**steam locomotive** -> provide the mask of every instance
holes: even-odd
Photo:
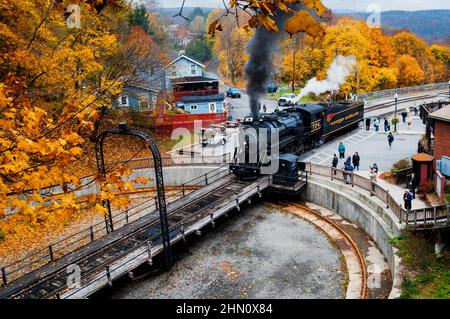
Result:
[[[357,127],[364,117],[364,102],[338,102],[336,103],[308,103],[281,110],[271,114],[262,114],[259,119],[248,117],[244,119],[240,137],[239,147],[235,149],[234,162],[230,165],[230,169],[235,175],[244,180],[256,179],[262,175],[273,175],[273,184],[283,187],[274,187],[282,191],[288,190],[296,193],[299,186],[299,170],[298,155]],[[272,165],[275,160],[278,165]]]

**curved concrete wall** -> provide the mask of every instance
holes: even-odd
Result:
[[[393,280],[393,286],[389,298],[398,298],[400,295],[400,286],[402,281],[401,270],[401,260],[397,253],[397,249],[389,243],[389,239],[400,234],[401,225],[394,219],[395,215],[390,210],[386,208],[386,205],[377,198],[371,197],[369,193],[350,186],[330,181],[329,179],[311,176],[308,180],[307,191],[302,194],[302,198],[307,201],[312,202],[332,210],[351,221],[360,227],[373,238],[383,253],[387,260],[390,268]]]

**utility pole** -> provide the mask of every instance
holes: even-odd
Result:
[[[292,71],[292,93],[296,92],[295,91],[295,68],[296,62],[295,53],[295,35],[296,34],[292,35]]]

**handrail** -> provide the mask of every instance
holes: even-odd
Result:
[[[306,169],[311,175],[314,174],[329,177],[333,180],[334,179],[345,182],[353,187],[355,186],[369,191],[371,196],[376,196],[381,200],[394,212],[400,223],[405,222],[407,229],[424,229],[446,227],[450,227],[450,204],[444,204],[439,206],[420,209],[408,210],[410,211],[405,210],[395,199],[390,193],[375,182],[371,180],[351,172],[318,164],[307,162],[306,165]]]
[[[160,237],[161,231],[157,232],[151,237],[141,242],[129,249],[123,252],[111,259],[103,262],[99,265],[92,269],[82,274],[80,280],[85,278],[92,274],[103,270],[107,267],[112,263],[125,256],[131,252],[136,250],[143,246],[148,248],[151,251],[152,246],[151,245],[154,240]],[[98,250],[94,253],[82,257],[82,259],[88,258],[94,254],[104,250],[121,242],[128,238],[133,236],[137,232],[134,232],[121,238],[117,241],[109,245],[107,245]],[[38,282],[29,287],[34,287],[44,281],[54,277],[65,272],[67,269],[61,269],[47,277],[40,278]],[[58,288],[43,298],[53,297],[66,289],[67,285]],[[144,227],[148,227],[152,225],[158,225],[159,219],[155,218],[154,220],[150,221],[151,222]],[[192,213],[192,215],[188,216],[189,218],[193,215],[197,215],[200,211],[196,211]],[[261,186],[264,182],[268,183],[269,179],[260,182]],[[178,224],[170,226],[171,231],[175,225],[176,227]],[[91,283],[103,278],[101,277],[91,282]],[[118,268],[126,263],[120,264],[122,265],[115,267]],[[138,257],[136,255],[133,259]],[[207,207],[202,210],[209,208]],[[217,173],[214,175],[218,175]]]
[[[136,246],[122,252],[111,260],[105,261],[95,268],[90,270],[87,272],[82,274],[80,281],[81,281],[91,275],[96,274],[101,274],[101,272],[106,270],[106,275],[108,278],[108,272],[110,273],[143,255],[150,259],[152,258],[152,244],[154,240],[160,238],[162,232],[156,232],[153,236],[140,243]],[[114,268],[110,268],[112,263],[128,255],[132,252],[145,247],[146,250],[135,256],[131,260],[127,260],[118,265]],[[183,222],[193,217],[189,215],[170,227],[170,232],[173,232],[174,230],[181,229],[181,234],[184,235]],[[54,295],[60,296],[61,293],[68,288],[64,286],[57,289],[58,291],[47,294],[44,298],[50,298],[56,296]],[[258,183],[257,188],[258,189],[266,183],[268,187],[271,183],[271,176],[264,178]],[[235,200],[238,206],[240,203],[239,199],[243,196],[255,191],[251,189],[242,194],[236,195]],[[99,275],[97,278],[89,283],[90,285],[106,277]],[[199,211],[193,212],[194,216],[210,207],[205,207]],[[76,291],[71,293],[65,296],[70,297],[76,293]]]
[[[73,251],[82,247],[96,239],[106,235],[106,228],[104,222],[98,222],[82,230],[67,236],[53,243],[46,247],[33,252],[18,260],[12,262],[6,265],[0,265],[0,276],[4,285],[14,280],[20,279],[23,275],[14,276],[10,281],[11,276],[26,268],[32,271],[40,267],[45,263],[53,262],[65,256]],[[144,212],[139,218],[149,215],[157,208],[153,198],[113,215],[113,220],[116,225],[126,220],[124,224],[115,228],[119,229],[124,226],[138,219],[130,218]],[[182,190],[167,196],[166,199],[177,199],[186,197],[186,188],[197,186],[210,182],[217,176],[227,171],[223,169],[229,165],[225,164],[200,176],[188,181],[181,185]],[[67,247],[75,247],[68,251]],[[11,271],[7,269],[14,267]],[[60,252],[59,256],[55,255]],[[151,201],[152,204],[148,205]],[[55,247],[62,246],[58,248]]]

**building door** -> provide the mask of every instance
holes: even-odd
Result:
[[[210,103],[209,106],[209,112],[212,113],[216,113],[216,103]]]

